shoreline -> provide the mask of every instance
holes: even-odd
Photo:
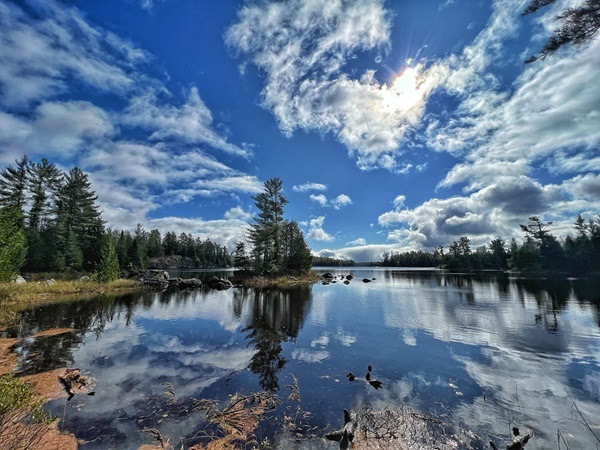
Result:
[[[0,283],[0,331],[18,324],[19,318],[19,312],[32,306],[59,301],[72,301],[83,300],[95,295],[143,292],[144,288],[143,284],[136,280],[122,279],[107,283],[99,283],[91,281],[57,281],[51,284],[31,282],[22,284],[10,283]]]

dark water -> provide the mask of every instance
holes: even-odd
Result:
[[[407,404],[479,433],[485,441],[506,439],[511,425],[534,428],[536,436],[528,448],[555,448],[558,430],[573,448],[596,448],[596,438],[581,425],[574,403],[589,422],[600,425],[600,280],[563,280],[525,279],[494,276],[451,275],[435,271],[423,271],[353,268],[322,270],[338,274],[352,273],[356,279],[348,286],[341,283],[282,290],[247,289],[152,292],[49,305],[27,312],[22,336],[53,327],[74,327],[77,332],[41,339],[26,338],[20,348],[20,371],[31,373],[66,366],[88,370],[96,379],[95,396],[77,396],[71,401],[59,400],[49,403],[49,409],[64,420],[64,427],[89,442],[83,448],[135,448],[152,440],[141,429],[156,426],[174,444],[197,433],[201,418],[196,414],[189,416],[165,407],[165,383],[172,383],[178,399],[209,398],[226,401],[231,394],[268,390],[287,398],[293,373],[298,377],[303,409],[311,411],[310,425],[329,429],[341,427],[342,408],[356,408],[365,402],[378,406]],[[384,388],[377,391],[364,383],[349,383],[344,374],[350,371],[363,376],[369,363]],[[275,426],[264,425],[259,434],[269,435]],[[319,440],[302,444],[318,448],[327,444]],[[366,285],[359,280],[365,277],[377,279]],[[284,415],[286,401],[275,414]]]

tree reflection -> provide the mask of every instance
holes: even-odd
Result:
[[[248,346],[253,346],[256,351],[247,367],[259,376],[260,386],[266,391],[274,392],[279,390],[278,374],[287,362],[282,353],[282,342],[291,341],[296,339],[301,328],[312,297],[311,286],[285,290],[254,290],[254,294],[251,298],[252,306],[251,323],[242,331],[247,333]]]

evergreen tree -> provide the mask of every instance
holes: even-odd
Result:
[[[23,212],[26,199],[28,172],[30,161],[26,154],[19,160],[15,161],[16,167],[9,165],[0,172],[0,207],[5,206],[14,207]]]
[[[179,254],[179,247],[176,234],[173,232],[167,232],[165,235],[163,244],[166,255],[171,256]]]
[[[31,193],[31,208],[29,212],[29,229],[38,230],[45,225],[45,220],[50,208],[49,202],[57,193],[60,186],[62,175],[59,169],[45,158],[38,163],[33,163],[28,167],[27,178],[27,185]]]
[[[234,266],[240,270],[245,271],[250,268],[250,262],[248,257],[246,253],[245,246],[244,242],[239,241],[236,245],[234,253]]]
[[[148,245],[147,252],[149,257],[158,257],[164,255],[164,249],[162,243],[162,239],[160,231],[157,229],[153,229],[155,230],[151,230],[148,236]]]
[[[312,254],[308,246],[305,241],[302,231],[300,230],[296,221],[286,222],[286,228],[289,230],[288,235],[290,240],[289,244],[290,250],[289,259],[285,267],[299,273],[306,273],[312,267]]]
[[[97,273],[99,282],[109,282],[118,279],[119,275],[119,263],[114,238],[111,234],[107,234],[102,237],[101,257]]]
[[[14,207],[4,207],[0,209],[0,282],[9,282],[15,274],[18,274],[19,270],[25,262],[26,248],[25,236],[22,223],[23,223],[22,213],[18,208]]]
[[[255,267],[258,272],[264,272],[272,274],[276,274],[282,267],[281,237],[282,229],[284,207],[288,200],[283,196],[282,187],[282,180],[278,178],[271,178],[264,183],[264,190],[260,193],[252,197],[259,212],[257,216],[253,218],[255,223],[251,225],[249,232],[249,239],[253,246],[253,254]]]
[[[67,266],[77,266],[76,262],[78,258],[77,254],[81,253],[83,267],[89,269],[94,268],[100,257],[100,239],[103,229],[103,223],[100,216],[99,208],[96,203],[97,197],[93,190],[86,174],[76,167],[64,176],[64,180],[58,192],[56,206],[56,226],[65,257]],[[80,252],[74,251],[76,246]]]
[[[562,47],[571,44],[578,46],[583,44],[593,39],[597,34],[600,29],[600,0],[585,0],[581,5],[569,8],[554,18],[555,22],[560,22],[561,26],[554,30],[552,34],[538,55],[531,57],[524,62],[530,63],[540,59],[544,59],[555,52]],[[523,15],[531,14],[536,12],[540,9],[555,2],[557,0],[532,0],[524,11]]]

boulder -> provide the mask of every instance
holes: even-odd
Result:
[[[186,279],[179,279],[178,287],[185,289],[187,288],[189,289],[200,288],[204,285],[203,284],[201,280],[196,278],[190,278]]]
[[[229,280],[213,276],[207,283],[208,285],[211,289],[224,290],[233,287],[233,285]]]
[[[347,274],[346,279],[351,281],[353,278],[353,276],[352,275],[348,275]]]
[[[364,282],[362,283],[370,283],[371,281],[370,279],[366,278],[365,277],[362,281]]]
[[[350,281],[349,280],[345,280],[342,282],[346,285],[349,285],[350,283]]]
[[[26,281],[22,276],[18,275],[17,274],[14,278],[13,276],[12,282],[16,284],[25,284],[26,282]]]
[[[91,280],[92,279],[88,276],[83,276],[78,279],[78,282],[82,282],[82,283],[86,282],[90,282]]]
[[[322,277],[328,279],[332,279],[335,277],[330,273],[328,272],[324,274],[323,273]]]
[[[159,281],[163,281],[167,282],[170,278],[169,274],[167,271],[163,270],[149,270],[148,273],[149,271],[148,277]]]
[[[53,279],[48,279],[50,280],[46,280],[45,279],[44,284],[48,285],[52,285],[56,284],[56,281]]]

